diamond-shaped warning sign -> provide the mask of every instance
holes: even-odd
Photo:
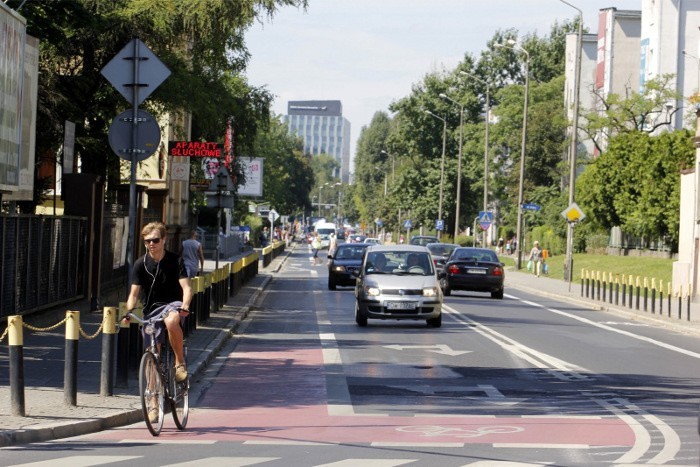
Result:
[[[578,205],[574,202],[569,205],[561,214],[568,222],[572,222],[574,223],[578,222],[582,220],[586,217],[585,213],[580,209]]]

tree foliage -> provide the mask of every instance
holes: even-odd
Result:
[[[18,8],[27,21],[28,33],[40,39],[40,69],[37,144],[37,154],[43,158],[58,153],[64,120],[76,122],[76,156],[80,156],[83,172],[106,176],[111,189],[119,184],[119,160],[108,147],[106,135],[112,119],[130,106],[100,74],[103,67],[134,37],[143,40],[173,73],[149,98],[142,106],[153,113],[188,111],[192,113],[193,139],[221,141],[227,118],[234,117],[235,149],[242,154],[250,150],[258,129],[268,124],[271,96],[266,90],[250,86],[240,75],[249,59],[244,40],[244,32],[255,20],[272,15],[283,5],[307,6],[306,0],[205,0],[194,2],[175,0],[120,0],[109,2],[90,0],[39,2],[7,0],[7,7]]]

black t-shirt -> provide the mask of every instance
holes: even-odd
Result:
[[[182,258],[175,253],[166,250],[161,261],[157,262],[147,254],[137,259],[133,267],[132,284],[142,286],[142,297],[144,305],[144,315],[148,314],[155,304],[164,304],[176,301],[183,301],[183,292],[178,279],[188,277]]]

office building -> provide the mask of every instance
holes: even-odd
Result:
[[[283,118],[288,127],[290,132],[300,136],[304,142],[304,152],[313,155],[327,154],[335,158],[340,168],[333,174],[344,183],[349,183],[350,153],[350,122],[342,116],[342,103],[337,100],[310,100],[308,101],[288,101],[288,113]]]

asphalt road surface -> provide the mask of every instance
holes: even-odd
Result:
[[[328,291],[326,264],[314,264],[307,248],[297,248],[260,298],[242,330],[208,371],[204,390],[192,409],[187,430],[179,433],[169,418],[160,437],[153,438],[142,423],[72,439],[0,449],[0,465],[65,466],[101,465],[259,466],[494,466],[699,465],[698,396],[700,368],[700,339],[624,318],[507,288],[504,300],[491,300],[487,294],[456,293],[445,300],[443,326],[435,330],[421,321],[372,321],[363,329],[354,324],[352,287]]]

